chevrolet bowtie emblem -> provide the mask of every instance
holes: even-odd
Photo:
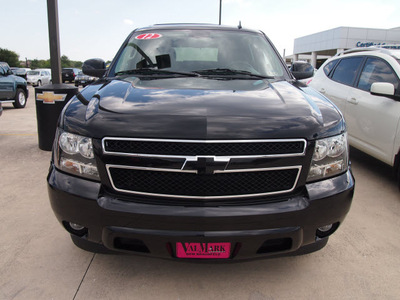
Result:
[[[197,171],[197,174],[214,174],[218,172],[219,171],[224,171],[227,167],[228,163],[229,165],[230,158],[220,158],[212,156],[200,156],[198,157],[193,158],[195,159],[188,158],[185,163],[182,169],[185,170]]]
[[[67,96],[67,94],[55,94],[55,93],[51,91],[51,92],[46,91],[44,92],[39,94],[38,92],[36,99],[38,101],[43,101],[44,104],[55,104],[56,101],[64,101]]]

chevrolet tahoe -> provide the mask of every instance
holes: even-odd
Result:
[[[128,36],[109,67],[100,59],[90,59],[83,64],[83,73],[102,78],[86,87],[69,101],[60,115],[47,182],[50,202],[57,219],[70,234],[73,241],[80,248],[95,252],[129,253],[176,260],[231,261],[307,253],[321,249],[343,222],[351,206],[355,183],[350,169],[345,121],[337,107],[316,91],[297,81],[310,75],[303,72],[290,73],[274,46],[263,32],[237,27],[190,24],[166,24],[137,29]]]

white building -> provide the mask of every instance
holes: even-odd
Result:
[[[326,58],[348,49],[359,47],[366,47],[376,45],[397,45],[400,49],[400,27],[389,29],[357,28],[355,27],[340,27],[324,31],[295,39],[294,44],[293,56],[287,57],[290,61],[307,60],[315,67],[319,67]]]

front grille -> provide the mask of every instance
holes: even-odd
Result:
[[[168,140],[114,138],[103,138],[102,144],[106,169],[113,189],[119,192],[155,197],[162,197],[194,199],[226,199],[254,197],[291,192],[295,189],[301,172],[305,155],[306,143],[305,139],[279,140],[204,141]]]
[[[165,141],[155,141],[128,139],[113,139],[107,138],[103,140],[103,146],[105,151],[111,153],[116,153],[156,155],[196,156],[201,155],[226,156],[261,155],[274,155],[297,154],[303,154],[305,147],[305,140],[273,141],[223,142],[218,141],[200,142],[189,142],[181,141],[177,142]]]
[[[294,169],[272,170],[252,172],[238,172],[228,173],[206,174],[155,171],[117,168],[111,167],[109,172],[113,180],[114,187],[120,191],[140,193],[151,195],[164,195],[203,198],[238,196],[253,196],[261,194],[278,192],[291,190],[294,186],[298,175],[299,169],[295,168]]]

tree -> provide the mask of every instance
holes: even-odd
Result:
[[[82,66],[82,62],[80,61],[73,61],[69,59],[66,55],[62,55],[60,59],[61,61],[61,67],[64,68],[81,68]]]
[[[62,55],[60,59],[61,61],[61,67],[64,68],[71,67],[71,62],[69,58],[65,55]]]
[[[50,68],[51,66],[50,64],[50,60],[39,60],[35,59],[31,61],[31,65],[29,66],[33,69],[42,68]]]
[[[19,55],[13,51],[6,49],[0,48],[0,61],[5,62],[6,62],[10,65],[9,66],[15,67],[19,67],[20,66],[19,61]]]

